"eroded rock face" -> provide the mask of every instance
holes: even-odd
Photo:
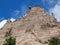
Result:
[[[12,36],[16,38],[16,45],[45,45],[45,41],[46,42],[49,42],[47,41],[53,37],[59,37],[60,35],[60,26],[59,28],[60,24],[60,23],[58,23],[56,19],[55,20],[54,16],[48,14],[42,9],[38,6],[36,6],[30,9],[30,11],[25,15],[27,16],[22,17],[24,18],[19,19],[14,22],[12,22],[8,21],[5,25],[0,31],[0,45],[4,45],[3,44],[6,37],[5,34],[6,36],[6,32],[8,32],[8,34],[11,33],[11,37]],[[47,43],[47,44],[48,44],[49,43]]]

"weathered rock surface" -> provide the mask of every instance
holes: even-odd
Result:
[[[53,15],[50,15],[48,14],[42,9],[38,6],[36,6],[30,9],[30,11],[25,15],[27,16],[22,17],[24,18],[19,19],[14,22],[11,22],[9,19],[8,21],[5,25],[0,31],[0,45],[3,45],[4,41],[6,37],[7,36],[10,35],[16,38],[16,45],[48,45],[44,43],[49,41],[48,40],[52,38],[53,37],[59,37],[60,35],[60,23],[58,23],[56,19],[55,19]],[[8,34],[9,35],[7,35],[7,34]]]

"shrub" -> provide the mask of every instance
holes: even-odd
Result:
[[[10,36],[11,37],[9,37],[6,39],[4,44],[2,45],[16,45],[16,39]]]
[[[60,39],[56,38],[51,38],[53,39],[49,40],[49,44],[47,45],[59,45],[60,43]]]

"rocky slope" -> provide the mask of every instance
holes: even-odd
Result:
[[[49,42],[47,41],[53,37],[58,37],[59,39],[60,33],[60,23],[58,22],[57,21],[54,17],[52,13],[52,15],[47,14],[44,10],[45,9],[43,9],[38,6],[34,6],[36,7],[32,7],[28,13],[27,12],[26,16],[22,17],[24,18],[18,19],[14,22],[11,22],[9,19],[2,29],[0,29],[0,45],[3,45],[5,38],[9,35],[10,35],[16,38],[16,45],[48,45],[48,43],[46,44],[44,43]]]

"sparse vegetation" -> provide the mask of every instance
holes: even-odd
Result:
[[[11,37],[8,37],[5,41],[3,45],[16,45],[16,39],[10,36]]]
[[[5,35],[5,37],[11,36],[11,34],[12,28],[8,28],[8,30]]]
[[[60,39],[54,37],[54,39],[53,37],[50,41],[49,39],[49,44],[47,45],[59,45],[60,43]]]

